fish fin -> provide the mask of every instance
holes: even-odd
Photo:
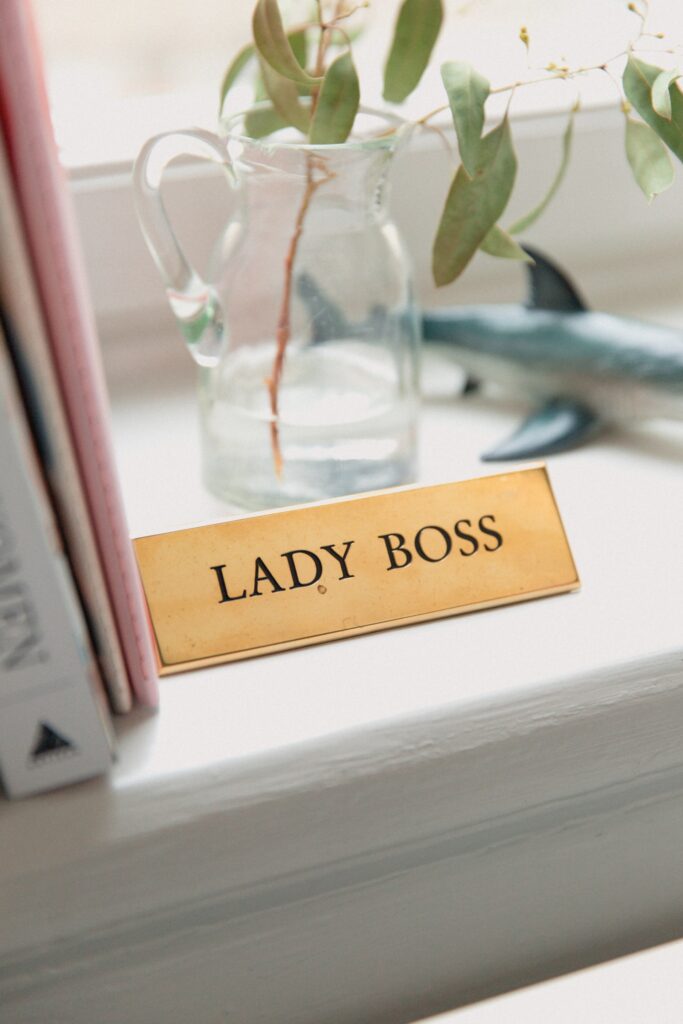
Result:
[[[554,398],[530,415],[510,437],[481,456],[483,461],[496,461],[519,460],[559,453],[579,446],[597,433],[603,424],[595,413],[584,405],[567,398]]]
[[[468,375],[465,380],[462,390],[462,395],[466,395],[474,393],[480,390],[481,386],[481,381],[474,377]]]
[[[297,277],[296,286],[297,293],[307,308],[311,322],[312,338],[313,343],[353,336],[353,329],[341,311],[318,285],[312,276],[306,273],[302,273]]]
[[[529,308],[571,312],[585,311],[587,307],[575,286],[558,266],[534,248],[525,244],[521,247],[532,258],[533,263],[526,264],[529,286],[529,299],[527,304]]]

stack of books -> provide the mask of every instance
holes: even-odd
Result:
[[[4,0],[0,5],[0,771],[6,796],[19,798],[107,772],[114,755],[110,713],[127,713],[135,700],[152,707],[157,700],[156,670],[142,593],[127,529],[115,467],[101,363],[68,194],[54,142],[39,51],[30,10],[25,0]]]

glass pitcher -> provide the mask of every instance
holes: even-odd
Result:
[[[286,130],[262,139],[249,138],[244,126],[249,113],[221,122],[219,136],[203,130],[188,130],[161,135],[146,143],[135,166],[136,195],[143,232],[163,278],[171,307],[199,371],[203,477],[210,491],[229,502],[255,509],[317,500],[410,482],[415,472],[419,329],[408,262],[397,231],[387,214],[387,172],[403,128],[399,119],[368,111],[359,115],[354,136],[344,144],[313,146],[291,137]],[[159,190],[165,165],[183,153],[208,158],[222,163],[237,194],[236,209],[215,251],[206,283],[189,264],[168,221]]]

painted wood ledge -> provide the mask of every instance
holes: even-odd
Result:
[[[216,998],[227,1008],[225,1020],[353,1020],[411,1020],[404,1008],[392,1015],[397,993],[378,974],[369,991],[353,990],[343,958],[320,994],[326,1015],[308,1014],[310,993],[305,984],[282,986],[293,947],[300,970],[306,961],[329,974],[338,946],[350,943],[380,961],[404,960],[403,997],[418,1013],[436,1011],[474,994],[458,959],[487,956],[479,994],[500,982],[501,969],[518,958],[516,983],[579,965],[604,951],[626,951],[644,939],[669,937],[679,924],[683,880],[677,853],[683,834],[683,766],[680,745],[683,655],[678,652],[578,679],[560,680],[497,707],[476,704],[457,716],[442,712],[322,743],[302,745],[271,758],[159,781],[144,789],[92,784],[3,809],[1,996],[12,1021],[37,1020],[35,1006],[64,1013],[49,1020],[87,1020],[102,984],[114,986],[111,1009],[99,1008],[97,1020],[120,1020],[121,995],[161,970],[165,985],[178,966],[223,950],[225,969],[200,990],[208,1011],[197,1020],[217,1020]],[[625,825],[644,816],[657,823],[647,842],[672,851],[666,876],[642,843],[633,849],[645,877],[629,879],[633,857],[619,849],[618,836]],[[582,902],[582,943],[576,947],[575,909],[567,904],[566,859],[585,837],[595,838],[594,861],[571,886]],[[518,906],[520,858],[539,874],[526,882],[525,907]],[[489,930],[509,936],[514,923],[519,930],[517,947],[501,949]],[[651,901],[656,876],[669,901],[669,916]],[[444,926],[453,952],[451,977],[444,976]],[[331,942],[328,905],[345,910]],[[303,937],[278,921],[307,918]],[[151,1021],[148,1007],[131,1011],[130,1020]],[[483,864],[495,864],[494,876],[478,880]],[[187,1009],[187,994],[170,1020],[180,1020]],[[195,982],[188,976],[181,986],[199,998]],[[235,962],[235,951],[244,953],[245,931],[253,948]],[[258,993],[249,978],[264,971]],[[605,836],[614,840],[612,851],[602,851]],[[43,848],[26,848],[29,833]],[[371,908],[379,915],[367,931]],[[555,921],[548,913],[551,890]],[[631,914],[623,920],[625,896]]]
[[[111,779],[0,808],[0,999],[7,1022],[205,1022],[328,1024],[396,1024],[683,933],[683,751],[680,740],[683,711],[683,539],[681,532],[683,436],[672,427],[655,425],[637,433],[614,434],[580,452],[549,460],[550,475],[584,584],[581,592],[166,678],[159,716],[133,716],[120,724],[121,757]],[[181,391],[154,397],[120,396],[113,411],[133,533],[215,518],[220,512],[198,483],[194,398]],[[482,471],[474,456],[515,421],[519,406],[482,397],[457,405],[435,401],[425,410],[422,461],[424,481],[459,479]],[[154,456],[169,440],[174,445],[174,479]]]

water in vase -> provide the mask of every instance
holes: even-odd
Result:
[[[275,343],[237,347],[223,361],[221,374],[204,373],[201,388],[204,465],[204,480],[212,492],[225,499],[249,508],[292,504],[401,484],[414,478],[416,400],[413,388],[405,388],[397,375],[396,363],[384,346],[349,339],[302,347],[290,346],[280,387],[278,429],[282,460],[281,475],[276,473],[271,427],[273,420],[266,381],[272,371]]]

